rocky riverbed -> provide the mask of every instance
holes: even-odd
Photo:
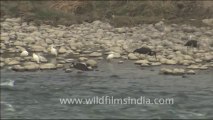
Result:
[[[71,72],[75,69],[73,63],[79,62],[84,63],[89,69],[87,70],[98,70],[97,63],[101,60],[106,59],[106,57],[110,52],[114,52],[114,59],[120,59],[115,61],[111,60],[111,62],[117,62],[120,64],[125,64],[125,61],[130,60],[137,65],[144,67],[166,65],[180,65],[184,67],[178,68],[175,67],[171,69],[164,67],[158,72],[164,74],[181,75],[186,73],[191,74],[195,74],[197,70],[204,70],[213,67],[213,30],[211,26],[197,27],[184,24],[183,25],[171,24],[165,24],[162,20],[154,24],[144,24],[133,27],[124,27],[116,28],[107,23],[99,21],[95,21],[91,23],[76,24],[69,26],[60,25],[56,26],[52,26],[43,24],[38,26],[31,22],[30,23],[22,22],[20,18],[7,18],[1,22],[1,48],[0,52],[1,56],[0,61],[0,69],[11,69],[15,71],[35,71],[39,70],[62,69],[66,72]],[[143,46],[148,47],[157,53],[157,57],[134,53],[133,52],[134,50]],[[198,40],[199,48],[187,48],[184,44],[189,40],[189,36],[193,37],[190,39]],[[54,45],[59,55],[56,56],[50,55],[50,45]],[[33,53],[39,54],[40,63],[38,63],[32,58]],[[28,51],[29,55],[23,55],[22,51]],[[80,69],[79,72],[83,72]]]

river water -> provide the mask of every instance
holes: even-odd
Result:
[[[47,118],[51,119],[56,118],[93,118],[151,118],[155,118],[159,119],[164,118],[194,118],[192,119],[200,118],[213,118],[213,73],[213,69],[212,68],[208,70],[200,71],[195,75],[177,76],[163,75],[159,74],[160,67],[148,67],[142,68],[133,64],[132,62],[126,61],[123,64],[99,62],[98,71],[93,71],[81,73],[74,71],[70,73],[66,73],[62,70],[29,72],[15,72],[8,70],[1,70],[1,118],[29,118],[34,119],[43,118]],[[127,104],[123,105],[119,104],[108,105],[104,104],[81,105],[77,104],[70,104],[68,105],[60,104],[59,98],[91,98],[95,96],[112,96],[115,98],[124,98],[128,97],[137,98],[144,96],[147,98],[174,98],[174,104],[156,105],[142,104],[138,105],[134,104]]]

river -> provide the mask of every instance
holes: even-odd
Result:
[[[33,119],[46,118],[50,119],[77,118],[88,118],[92,119],[99,118],[154,118],[158,119],[169,118],[179,118],[183,119],[190,118],[190,119],[213,118],[213,86],[213,69],[198,71],[196,75],[176,76],[159,74],[160,67],[146,67],[142,68],[133,64],[131,61],[125,61],[124,64],[117,64],[116,62],[110,63],[102,62],[100,61],[98,65],[98,70],[80,73],[74,71],[70,73],[66,73],[62,70],[27,72],[16,72],[5,69],[1,70],[1,118],[17,118],[22,119],[26,118]],[[162,105],[156,104],[152,105],[146,104],[109,104],[111,105],[103,104],[82,105],[76,104],[70,104],[68,105],[60,104],[59,98],[91,98],[95,96],[112,96],[116,98],[123,98],[127,97],[138,98],[142,96],[149,98],[174,98],[174,104],[166,104]]]

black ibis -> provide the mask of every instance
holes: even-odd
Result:
[[[156,59],[156,52],[151,50],[150,48],[146,47],[142,47],[140,48],[139,48],[133,51],[134,52],[141,54],[146,54],[152,56],[154,55]]]
[[[198,44],[196,40],[190,40],[186,42],[185,46],[190,47],[198,47]]]
[[[198,43],[197,40],[192,40],[192,34],[191,36],[190,34],[189,39],[185,44],[184,46],[191,47],[198,47]]]
[[[86,64],[84,63],[79,63],[81,62],[77,63],[74,63],[73,66],[74,68],[84,71],[89,71],[90,70]]]

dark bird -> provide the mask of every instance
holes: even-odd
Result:
[[[198,43],[197,40],[192,40],[192,36],[190,34],[189,39],[184,46],[191,47],[198,47]]]
[[[133,51],[134,52],[141,54],[146,54],[151,56],[155,55],[156,58],[156,52],[151,50],[151,49],[146,47],[142,47],[140,48],[139,48]]]
[[[185,46],[190,47],[198,47],[198,44],[196,40],[190,40],[186,42]]]
[[[90,70],[86,64],[84,63],[79,63],[81,62],[77,63],[74,63],[73,66],[74,68],[84,71],[89,71]]]

